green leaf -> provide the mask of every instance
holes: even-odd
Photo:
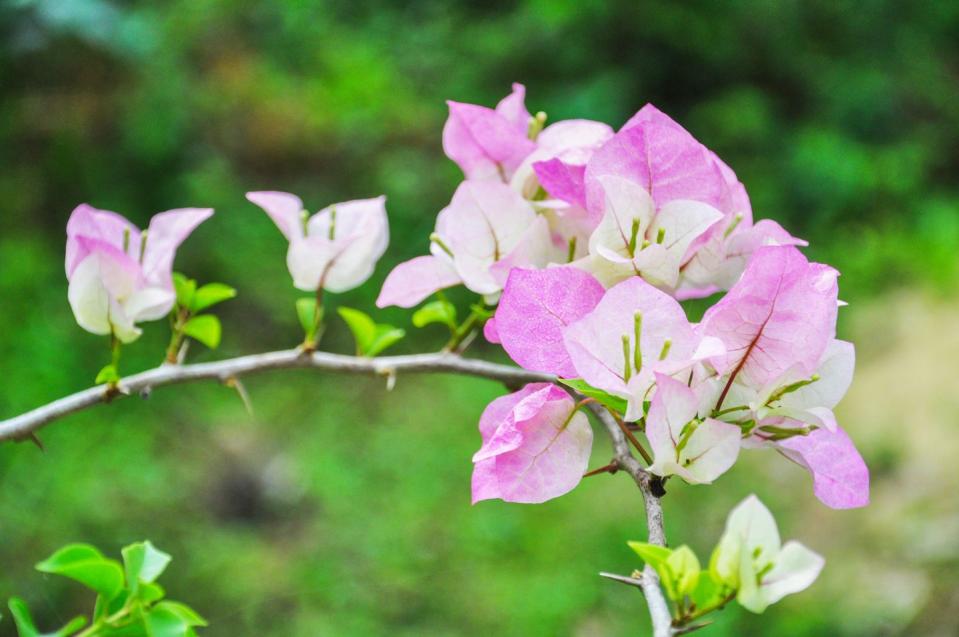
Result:
[[[36,628],[26,603],[21,598],[13,597],[9,600],[8,605],[16,627],[19,637],[39,637],[40,633]]]
[[[193,626],[205,626],[206,622],[197,614],[185,605],[173,602],[161,602],[151,609],[145,617],[147,633],[148,637],[188,637],[195,634]]]
[[[215,282],[204,285],[196,290],[192,299],[192,303],[188,306],[191,312],[197,313],[205,309],[222,302],[236,297],[237,293],[236,289],[225,284]]]
[[[188,606],[182,603],[170,600],[163,602],[157,605],[177,615],[192,626],[196,626],[203,627],[208,625],[207,621],[194,610]]]
[[[155,548],[149,540],[144,542],[132,544],[122,549],[122,553],[124,562],[127,581],[127,586],[135,592],[140,583],[152,584],[164,570],[171,560],[171,556]]]
[[[63,547],[47,559],[36,565],[36,569],[42,572],[59,575],[73,579],[96,591],[109,600],[116,596],[123,588],[124,578],[123,570],[118,562],[104,557],[95,547],[84,544],[74,544]]]
[[[654,545],[648,543],[635,541],[630,541],[626,543],[645,562],[656,568],[660,565],[665,564],[672,553],[672,550],[668,548]]]
[[[384,324],[376,324],[370,316],[356,309],[341,306],[337,311],[347,324],[353,334],[356,345],[357,354],[363,356],[374,356],[397,342],[405,336],[405,330]]]
[[[710,607],[719,603],[724,597],[724,587],[715,580],[711,572],[706,570],[701,572],[695,587],[692,591],[688,593],[691,600],[695,605],[699,609]]]
[[[93,618],[94,623],[105,617],[112,615],[120,611],[124,607],[131,596],[129,589],[124,589],[110,600],[106,600],[102,595],[98,595],[96,601],[94,609]]]
[[[185,334],[200,342],[211,349],[216,349],[220,343],[221,337],[221,325],[217,316],[209,315],[201,315],[190,318],[184,326],[183,330]]]
[[[120,379],[116,366],[112,364],[108,364],[101,369],[98,373],[95,380],[95,384],[115,383],[119,381]]]
[[[582,379],[559,379],[559,382],[573,389],[583,395],[594,399],[604,405],[622,414],[626,412],[627,406],[626,400],[600,389],[594,387]]]
[[[59,629],[52,633],[46,633],[40,637],[69,637],[81,629],[86,625],[87,621],[86,617],[82,616],[77,616],[70,620],[69,622]]]
[[[414,313],[412,317],[412,322],[415,327],[421,328],[434,323],[442,323],[446,325],[451,329],[455,330],[457,326],[457,312],[455,306],[447,300],[436,300],[425,305]]]
[[[36,627],[24,601],[15,597],[10,599],[8,603],[19,637],[68,637],[83,628],[88,623],[84,616],[75,617],[62,627],[54,632],[41,634]]]
[[[369,347],[373,342],[376,337],[376,325],[372,318],[366,314],[358,310],[346,307],[341,307],[336,310],[341,317],[346,322],[352,333],[355,341],[357,354],[362,355],[366,355]]]
[[[673,553],[671,549],[650,544],[645,542],[629,541],[628,546],[636,552],[639,557],[656,571],[668,596],[672,599],[676,586],[675,579],[668,565],[669,560]]]
[[[308,340],[312,340],[315,336],[315,330],[320,321],[316,319],[317,305],[316,297],[303,297],[296,300],[296,309],[298,318],[301,325]],[[322,306],[320,309],[320,320],[322,320]]]
[[[370,356],[375,356],[402,339],[405,335],[405,330],[388,325],[377,324],[374,338],[366,350],[365,355]]]
[[[151,604],[164,598],[166,593],[162,586],[156,583],[141,583],[137,597],[143,602],[147,604]]]
[[[681,600],[687,595],[691,595],[697,585],[701,571],[700,563],[694,552],[688,546],[684,545],[673,550],[666,563],[671,573],[674,585],[671,598],[675,600]]]
[[[196,280],[191,279],[180,273],[174,271],[173,276],[173,281],[177,304],[182,307],[189,308],[192,306],[195,292],[197,288],[197,284]]]

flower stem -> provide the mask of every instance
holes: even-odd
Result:
[[[176,305],[170,315],[171,333],[171,338],[166,353],[165,362],[171,364],[178,364],[180,361],[180,352],[183,342],[185,336],[183,330],[186,323],[189,318],[189,310]]]
[[[612,410],[607,407],[607,411],[611,414],[619,427],[630,442],[649,465],[653,465],[653,459],[640,442],[635,436],[623,420]]]
[[[467,339],[471,338],[475,331],[482,327],[486,320],[485,312],[480,311],[474,306],[471,310],[470,314],[459,327],[454,330],[450,339],[444,347],[442,351],[459,353],[466,347],[462,345],[468,342]]]

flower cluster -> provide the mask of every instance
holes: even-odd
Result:
[[[530,116],[524,104],[524,87],[515,84],[512,92],[493,109],[452,101],[443,137],[445,151],[467,176],[437,220],[435,232],[430,236],[430,256],[418,257],[395,268],[385,283],[377,304],[412,307],[435,291],[460,283],[494,301],[503,289],[511,268],[567,264],[590,273],[607,287],[638,275],[679,299],[701,297],[734,284],[750,255],[761,245],[805,245],[768,219],[754,224],[748,196],[732,170],[678,124],[651,105],[645,106],[616,133],[604,123],[585,120],[565,120],[544,127],[545,115]]]
[[[444,149],[467,177],[438,216],[429,254],[399,265],[386,279],[377,304],[412,307],[440,289],[461,283],[497,307],[484,332],[524,368],[554,374],[613,410],[618,418],[644,432],[653,453],[649,471],[663,477],[676,476],[690,483],[710,483],[733,466],[741,449],[773,448],[811,472],[817,497],[832,508],[858,507],[868,502],[868,469],[831,412],[850,384],[854,365],[853,345],[834,339],[839,302],[836,270],[807,260],[797,247],[805,244],[768,219],[754,223],[748,195],[732,169],[673,120],[648,104],[615,132],[602,122],[565,120],[544,127],[545,115],[528,113],[521,84],[494,108],[452,102],[443,137]],[[481,418],[482,449],[474,456],[473,499],[501,498],[513,502],[539,502],[564,494],[578,483],[589,457],[592,438],[574,400],[556,388],[532,385],[492,403]],[[690,322],[679,301],[727,291],[697,325]]]

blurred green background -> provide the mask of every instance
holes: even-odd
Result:
[[[732,505],[753,491],[775,512],[785,538],[797,538],[827,556],[827,567],[814,587],[757,617],[730,606],[703,635],[958,635],[959,631],[959,386],[959,294],[959,4],[947,2],[674,2],[547,0],[478,3],[406,2],[7,0],[0,4],[0,299],[0,415],[12,415],[88,385],[107,356],[105,342],[77,328],[67,303],[63,262],[65,220],[79,201],[121,212],[143,226],[154,212],[182,206],[213,206],[218,212],[183,246],[176,267],[192,276],[235,284],[241,296],[221,307],[226,332],[219,352],[191,351],[195,361],[292,346],[299,340],[283,239],[264,214],[243,199],[246,190],[275,189],[298,192],[312,209],[353,198],[387,194],[393,244],[370,283],[332,301],[370,311],[389,267],[426,249],[426,236],[460,177],[439,144],[447,98],[492,105],[517,80],[528,86],[528,106],[556,119],[587,116],[617,125],[649,100],[673,116],[733,166],[748,188],[757,218],[772,217],[812,244],[806,253],[841,270],[841,335],[858,344],[857,379],[838,413],[872,467],[874,503],[861,511],[832,512],[814,500],[806,473],[772,453],[750,452],[712,488],[673,485],[665,502],[669,537],[708,554]],[[470,457],[480,443],[475,424],[485,403],[504,390],[489,381],[448,377],[402,377],[391,393],[377,380],[286,371],[246,381],[257,415],[249,417],[233,391],[212,384],[186,386],[76,415],[42,432],[45,453],[29,444],[0,445],[0,598],[21,594],[48,628],[92,604],[78,586],[33,572],[32,565],[68,541],[91,541],[113,555],[128,542],[148,537],[175,556],[164,582],[171,596],[189,602],[211,621],[211,636],[437,635],[611,636],[648,634],[644,603],[637,591],[597,578],[597,570],[629,571],[640,564],[624,543],[645,536],[639,496],[623,476],[590,478],[569,495],[544,505],[469,504]],[[168,335],[159,321],[124,355],[126,372],[158,364]],[[442,328],[413,329],[407,312],[392,310],[376,314],[415,333],[393,351],[424,351],[443,344]],[[347,353],[350,335],[334,320],[323,347]],[[603,441],[593,452],[597,467],[611,456]],[[502,359],[493,348],[476,345],[474,354]],[[14,634],[5,618],[0,635]]]

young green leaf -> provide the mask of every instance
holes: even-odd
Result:
[[[40,634],[35,625],[25,602],[21,598],[13,597],[8,601],[8,606],[18,633],[19,637],[40,637]]]
[[[47,559],[36,565],[36,569],[42,572],[59,575],[73,579],[96,591],[109,600],[116,596],[123,589],[124,573],[119,563],[103,556],[95,547],[84,544],[74,544],[63,547]]]
[[[627,401],[617,396],[610,394],[605,391],[594,387],[582,379],[559,379],[559,382],[575,390],[584,396],[589,397],[621,414],[626,412],[627,407]]]
[[[303,297],[296,300],[296,310],[299,321],[306,335],[308,340],[312,340],[315,334],[316,327],[322,318],[323,308],[319,308],[320,315],[318,320],[316,315],[317,309],[317,302],[315,297]]]
[[[146,604],[151,604],[164,598],[166,593],[162,586],[156,583],[147,583],[141,582],[136,593],[136,597],[142,602]]]
[[[199,626],[205,626],[206,622],[198,615],[186,606],[172,602],[160,602],[151,609],[145,616],[146,631],[149,637],[188,637],[196,634],[192,627]]]
[[[182,603],[174,601],[164,601],[156,606],[176,615],[191,626],[196,626],[203,627],[208,625],[207,621],[194,610],[188,606]]]
[[[174,271],[173,276],[173,281],[177,304],[181,307],[186,308],[191,308],[197,287],[197,280],[191,279],[180,273]]]
[[[76,616],[61,628],[51,633],[46,633],[40,637],[69,637],[74,634],[85,626],[87,622],[86,616]]]
[[[372,318],[366,314],[356,309],[345,307],[340,307],[337,310],[342,319],[346,322],[354,337],[356,349],[358,355],[367,355],[370,346],[376,337],[376,325]]]
[[[108,364],[101,369],[98,373],[95,380],[95,384],[115,383],[119,381],[120,379],[116,366],[112,364]]]
[[[337,311],[347,324],[353,334],[356,345],[357,355],[366,356],[374,356],[397,342],[405,336],[405,330],[384,324],[376,324],[371,317],[361,311],[346,307],[340,307]]]
[[[655,568],[666,563],[673,551],[669,548],[653,545],[648,543],[635,541],[630,541],[626,543],[641,559]]]
[[[192,317],[188,320],[183,329],[184,334],[193,338],[211,349],[216,349],[220,343],[221,337],[221,325],[219,320],[216,316],[207,314]]]
[[[698,559],[693,551],[685,544],[673,550],[665,564],[671,572],[674,587],[673,591],[667,591],[673,600],[681,600],[687,595],[691,595],[696,587],[700,576],[701,568]]]
[[[367,356],[375,356],[402,339],[405,335],[405,330],[388,325],[378,324],[375,329],[375,334],[373,340],[369,345],[364,353]]]
[[[712,607],[720,603],[724,598],[724,587],[714,579],[712,573],[708,570],[703,570],[700,575],[696,584],[692,591],[688,593],[691,600],[698,610]]]
[[[457,326],[457,314],[455,306],[447,300],[436,300],[425,305],[414,313],[412,317],[412,322],[415,327],[421,328],[434,323],[441,323],[447,325],[450,329],[455,330]]]
[[[220,283],[208,283],[198,288],[194,293],[191,304],[188,306],[191,312],[196,313],[212,306],[233,298],[237,295],[237,291],[233,288],[227,285]]]
[[[122,553],[127,581],[127,586],[135,592],[140,583],[153,583],[168,565],[171,560],[171,556],[155,548],[149,540],[144,542],[132,544],[122,549]]]
[[[676,594],[677,582],[669,563],[674,553],[671,549],[642,542],[630,541],[628,545],[639,557],[656,571],[660,578],[664,589],[670,599],[677,599]]]
[[[8,603],[19,637],[68,637],[83,628],[88,623],[84,616],[75,617],[62,627],[54,632],[41,634],[36,627],[24,601],[13,596]]]

